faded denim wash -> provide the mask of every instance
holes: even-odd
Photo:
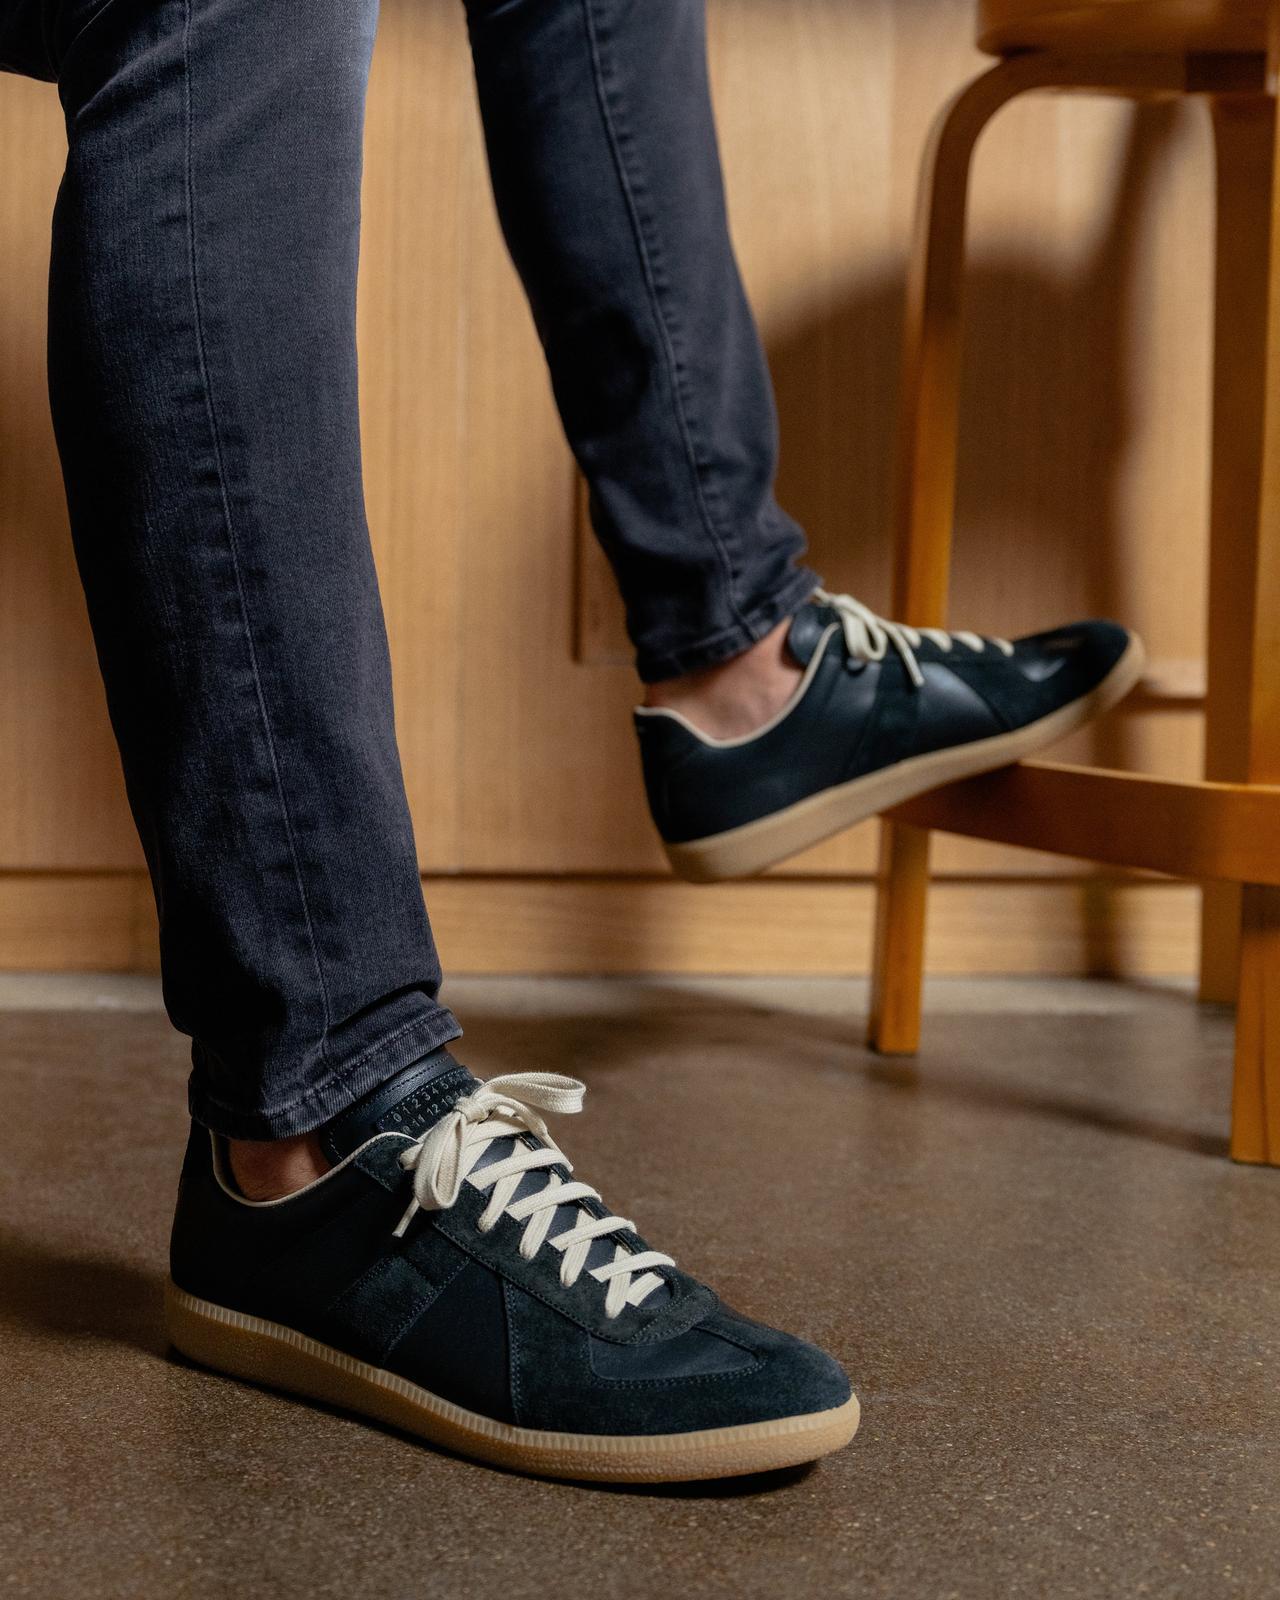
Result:
[[[389,658],[361,491],[354,321],[364,106],[377,0],[0,0],[0,66],[57,83],[70,147],[54,218],[49,327],[49,384],[76,551],[126,781],[159,906],[165,999],[174,1024],[193,1038],[190,1102],[195,1118],[230,1137],[275,1137],[316,1128],[391,1074],[461,1031],[439,999],[441,969],[427,919],[394,733]],[[651,682],[729,658],[797,609],[818,580],[798,565],[804,539],[772,499],[777,430],[767,369],[730,245],[707,82],[702,0],[468,0],[466,12],[500,218],[532,305],[568,438],[590,484],[594,520],[623,592],[640,675]]]

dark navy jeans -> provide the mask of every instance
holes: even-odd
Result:
[[[427,919],[394,733],[388,653],[361,492],[354,327],[363,117],[377,0],[0,0],[0,64],[58,84],[70,149],[54,217],[49,330],[50,391],[76,550],[123,767],[159,910],[166,1006],[193,1043],[192,1114],[229,1136],[274,1137],[313,1129],[409,1061],[460,1032],[438,997],[441,974]],[[803,537],[772,499],[776,428],[769,377],[730,246],[706,76],[702,0],[469,0],[466,9],[499,215],[539,326],[567,436],[590,485],[595,524],[622,588],[641,677],[654,681],[734,656],[800,605],[817,580],[797,564]]]

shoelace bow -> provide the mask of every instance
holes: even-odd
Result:
[[[890,645],[897,651],[912,682],[918,688],[923,687],[925,679],[914,652],[925,638],[943,651],[949,651],[957,640],[975,652],[982,652],[989,642],[1009,657],[1014,653],[1010,641],[995,637],[988,639],[968,631],[951,632],[934,628],[918,629],[880,617],[851,595],[833,594],[819,588],[814,594],[815,599],[835,610],[840,621],[848,653],[856,659],[874,662],[884,659]]]
[[[464,1182],[493,1191],[477,1223],[482,1232],[490,1231],[504,1214],[526,1223],[519,1246],[521,1257],[531,1261],[545,1241],[563,1253],[559,1277],[565,1288],[573,1285],[581,1275],[593,1242],[616,1232],[634,1232],[633,1222],[610,1215],[597,1218],[581,1208],[577,1225],[548,1239],[557,1206],[602,1199],[594,1188],[551,1172],[543,1189],[517,1200],[512,1198],[526,1173],[559,1165],[572,1172],[572,1165],[555,1144],[540,1113],[575,1114],[582,1110],[585,1084],[559,1074],[523,1073],[493,1078],[457,1101],[453,1109],[401,1155],[401,1165],[413,1173],[413,1197],[394,1232],[402,1237],[418,1210],[446,1210],[455,1203]],[[590,1276],[607,1286],[605,1313],[612,1320],[628,1305],[638,1305],[665,1281],[652,1268],[675,1265],[673,1258],[653,1250],[632,1254],[619,1242],[612,1261],[589,1269]],[[543,1142],[540,1149],[520,1143],[512,1154],[475,1171],[476,1165],[493,1140],[527,1134]]]

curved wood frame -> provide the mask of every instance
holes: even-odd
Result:
[[[931,828],[1230,885],[1209,897],[1205,925],[1220,936],[1239,927],[1239,1009],[1232,1153],[1237,1159],[1280,1164],[1280,671],[1268,674],[1267,661],[1280,661],[1280,424],[1267,396],[1280,394],[1280,287],[1270,265],[1280,259],[1280,219],[1272,214],[1277,109],[1262,56],[1060,56],[1036,52],[1005,59],[958,94],[936,121],[924,161],[909,278],[897,476],[894,614],[917,626],[943,625],[946,613],[956,476],[964,262],[969,182],[975,145],[988,123],[1012,98],[1037,90],[1102,92],[1128,95],[1211,94],[1219,155],[1218,296],[1210,617],[1208,774],[1217,782],[1186,783],[1033,762],[935,792],[899,809],[883,828],[869,1043],[884,1054],[912,1054],[918,1048]],[[1222,992],[1236,971],[1234,939],[1205,988]]]
[[[1262,51],[1266,49],[1267,11],[1265,0],[1033,0],[981,0],[978,33],[979,48],[996,56],[1024,49],[1069,51],[1075,38],[1095,49],[1102,40],[1106,49]]]

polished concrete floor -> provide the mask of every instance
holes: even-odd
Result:
[[[178,1596],[583,1597],[1007,1597],[1280,1595],[1280,1172],[1234,1168],[1225,1158],[1231,1025],[1174,990],[1065,983],[942,984],[933,989],[926,1047],[915,1068],[875,1061],[859,1045],[862,992],[837,984],[456,983],[450,996],[470,1028],[463,1057],[483,1073],[530,1068],[575,1072],[591,1085],[587,1114],[562,1131],[583,1175],[736,1305],[827,1343],[846,1363],[864,1399],[864,1426],[850,1450],[805,1473],[674,1492],[606,1490],[523,1480],[434,1453],[403,1437],[182,1365],[167,1353],[158,1316],[168,1211],[183,1132],[184,1047],[168,1030],[147,980],[0,981],[0,1596]]]

